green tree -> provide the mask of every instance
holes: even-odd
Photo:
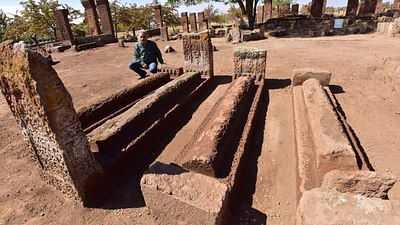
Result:
[[[0,11],[0,42],[4,40],[3,38],[7,25],[7,17],[5,13],[1,10]]]
[[[218,13],[219,15],[218,9],[216,9],[215,10],[214,5],[210,4],[203,10],[205,18],[207,18],[209,22],[217,22],[218,18]]]
[[[246,15],[249,21],[249,25],[250,29],[254,28],[255,17],[257,5],[259,2],[259,0],[167,0],[167,4],[171,5],[173,7],[177,7],[183,4],[188,6],[210,1],[217,2],[222,2],[226,4],[238,4],[242,15]],[[265,0],[268,1],[273,1],[271,0]]]

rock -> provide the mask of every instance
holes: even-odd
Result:
[[[400,224],[400,201],[386,200],[375,198],[369,198],[358,195],[351,195],[342,193],[335,191],[323,190],[319,188],[316,188],[305,192],[300,200],[297,210],[296,225],[317,225],[321,224],[328,225],[346,225],[361,224],[365,225],[388,224]]]
[[[175,49],[172,48],[172,46],[168,45],[166,47],[165,45],[164,52],[167,53],[175,52]]]
[[[334,190],[344,193],[358,194],[366,197],[370,197],[386,199],[388,198],[388,191],[392,188],[396,181],[396,177],[392,175],[385,173],[378,173],[370,171],[349,171],[333,170],[326,174],[323,181],[321,188],[325,189]]]
[[[300,85],[304,84],[302,83],[308,79],[313,78],[314,78],[320,81],[321,85],[325,86],[329,85],[331,74],[328,70],[324,70],[311,68],[303,68],[301,69],[295,69],[293,70],[292,81],[292,86]]]
[[[122,39],[118,39],[118,47],[125,47],[124,40]]]

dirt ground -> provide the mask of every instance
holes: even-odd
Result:
[[[400,178],[400,39],[371,34],[314,38],[272,38],[233,45],[220,38],[211,40],[218,50],[214,52],[215,75],[230,75],[233,71],[233,49],[240,46],[249,46],[266,49],[268,53],[266,78],[269,100],[266,109],[265,125],[262,149],[254,154],[250,174],[255,180],[249,180],[251,187],[249,202],[238,213],[236,224],[294,224],[296,204],[296,159],[293,140],[293,121],[290,88],[290,80],[293,69],[310,67],[327,69],[332,72],[331,87],[347,119],[374,170],[381,172],[390,172]],[[29,155],[18,126],[13,117],[3,97],[0,95],[0,224],[157,224],[157,220],[145,206],[140,196],[129,196],[129,200],[141,203],[112,205],[102,204],[98,207],[85,208],[71,200],[67,199],[40,179],[37,167]],[[53,54],[53,60],[60,62],[54,66],[72,97],[76,109],[118,91],[135,82],[139,82],[127,66],[132,57],[133,43],[128,43],[126,48],[120,48],[115,44],[110,44],[104,47],[80,52],[71,51]],[[175,53],[164,53],[165,63],[177,66],[183,66],[182,41],[157,42],[162,49],[169,44],[176,49]],[[389,198],[400,200],[400,183],[389,192]],[[132,188],[128,182],[126,189]]]

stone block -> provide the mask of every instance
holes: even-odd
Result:
[[[351,195],[333,191],[328,191],[317,188],[312,190],[305,192],[300,200],[297,210],[296,224],[301,225],[315,225],[319,224],[330,225],[337,225],[335,224],[346,225],[361,224],[365,225],[388,224],[400,224],[400,201],[396,200],[384,200],[377,198],[369,198],[358,195]]]
[[[392,175],[385,173],[379,173],[371,171],[350,171],[334,170],[327,173],[324,178],[323,182],[321,186],[322,189],[334,190],[343,193],[358,194],[367,197],[372,197],[377,198],[388,199],[388,191],[392,188],[396,181],[396,177]]]
[[[118,39],[118,47],[125,47],[124,40],[122,39]]]
[[[81,2],[83,6],[85,9],[85,15],[88,25],[90,35],[98,35],[101,33],[100,28],[99,22],[98,20],[98,16],[95,3],[94,0],[81,0]]]
[[[306,79],[314,78],[320,81],[321,85],[325,86],[329,85],[331,74],[328,70],[324,70],[311,68],[304,68],[300,69],[294,69],[293,72],[291,86],[293,86],[302,85],[304,81],[308,80]]]
[[[168,27],[160,27],[160,34],[162,41],[169,41]]]
[[[326,173],[334,169],[349,170],[358,170],[358,168],[354,151],[334,110],[323,88],[318,80],[313,78],[306,80],[303,84],[302,89],[304,98],[304,102],[307,108],[308,118],[311,134],[315,147],[316,161],[318,173],[321,180]]]
[[[114,27],[111,15],[110,5],[108,0],[96,0],[97,6],[97,10],[99,14],[99,18],[101,23],[102,33],[105,34],[112,34],[110,35],[114,36]]]
[[[157,70],[159,71],[157,72],[167,73],[172,77],[177,77],[183,74],[183,67],[174,67],[176,66],[161,64],[163,65],[158,66]]]
[[[267,52],[266,50],[249,47],[241,47],[235,49],[233,54],[234,60],[234,79],[241,76],[250,76],[255,77],[256,83],[264,79],[266,66]]]
[[[191,13],[189,14],[190,24],[190,32],[198,32],[197,23],[196,13]]]
[[[154,7],[154,12],[156,20],[157,27],[161,27],[165,26],[163,24],[162,12],[162,8],[161,5],[157,5],[155,6]]]
[[[240,77],[229,87],[220,104],[213,108],[213,117],[209,119],[206,125],[196,132],[199,135],[194,137],[195,139],[191,145],[186,147],[182,152],[190,152],[179,160],[179,163],[186,169],[204,174],[209,176],[216,177],[223,163],[226,159],[225,157],[230,148],[229,143],[231,143],[232,134],[237,130],[239,120],[234,118],[239,117],[243,111],[249,96],[249,92],[253,86],[254,82],[254,78],[248,77]]]
[[[70,24],[68,18],[69,13],[67,9],[61,9],[63,10],[58,10],[54,11],[54,15],[55,17],[56,23],[58,30],[58,37],[60,41],[66,41],[70,43],[68,44],[74,44],[74,40]]]
[[[222,224],[223,217],[227,209],[228,193],[228,188],[226,184],[221,183],[216,179],[199,174],[187,171],[174,165],[166,165],[156,161],[145,173],[141,180],[141,188],[147,207],[157,216],[159,224],[200,224],[198,225],[208,224],[212,225],[217,224]]]
[[[184,62],[184,72],[200,72],[203,76],[208,77],[214,77],[213,58],[213,49],[209,35],[208,31],[204,31],[199,33],[190,33],[183,34],[183,40]]]
[[[182,12],[181,14],[181,18],[183,30],[184,33],[188,33],[189,31],[189,25],[187,12]]]
[[[36,162],[41,174],[41,177],[58,190],[75,199],[85,204],[94,198],[96,185],[103,173],[102,169],[90,151],[89,144],[80,124],[70,95],[55,71],[42,55],[22,48],[12,47],[11,42],[2,42],[0,46],[0,88],[14,116],[22,131],[23,136],[32,157]]]

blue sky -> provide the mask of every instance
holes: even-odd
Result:
[[[18,3],[22,1],[4,0],[0,0],[0,9],[4,11],[2,12],[15,14],[16,10],[21,10],[21,6]],[[199,12],[203,10],[209,3],[206,3],[190,7],[182,6],[177,10],[180,12]],[[67,4],[76,9],[83,10],[80,0],[58,0],[60,4]],[[348,0],[328,0],[327,6],[346,6]],[[141,0],[137,1],[131,0],[120,0],[121,3],[135,3],[139,5],[147,4],[152,2],[152,0]],[[226,12],[229,7],[221,3],[211,3],[221,12]],[[297,3],[301,5],[309,2],[312,0],[294,0],[293,2]],[[167,0],[162,0],[159,2],[163,3]],[[392,1],[394,0],[389,0]]]

